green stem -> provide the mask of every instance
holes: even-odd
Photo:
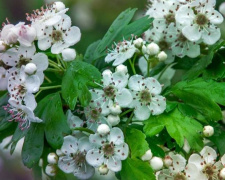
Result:
[[[52,86],[44,87],[40,87],[40,90],[47,90],[52,89],[61,88],[61,85],[55,85],[57,86]]]
[[[42,91],[41,89],[35,96],[35,99]]]
[[[60,69],[59,71],[59,69],[49,68],[44,71],[51,72],[64,72]]]
[[[60,65],[62,64],[58,64],[53,61],[49,59],[49,65],[56,68],[57,69],[64,71],[64,68]]]
[[[134,76],[136,73],[136,72],[133,62],[132,63],[131,59],[129,59],[129,62],[132,69]]]
[[[49,83],[53,83],[52,82],[47,76],[44,76],[45,80]]]
[[[92,134],[93,134],[95,133],[91,130],[86,128],[80,127],[76,127],[78,128],[73,128],[73,130],[77,130],[85,132]]]
[[[121,114],[120,113],[120,117],[122,117],[132,111],[134,110],[132,109],[128,109],[128,110],[124,112]]]
[[[147,77],[151,76],[150,75],[150,69],[151,61],[149,59],[147,62]]]
[[[131,122],[134,115],[134,110],[128,119],[127,119],[126,123],[126,127],[128,127],[129,123]]]

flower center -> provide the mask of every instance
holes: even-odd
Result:
[[[165,19],[167,24],[169,24],[175,22],[175,15],[172,13],[171,13],[167,15],[166,14]]]
[[[208,24],[209,21],[207,17],[203,14],[198,14],[195,21],[196,21],[196,22],[199,26],[203,26],[207,24]]]
[[[78,165],[85,162],[85,153],[79,152],[77,154],[73,155],[73,158],[76,164]]]
[[[52,35],[53,40],[56,42],[63,40],[63,36],[61,31],[57,30],[53,30]]]
[[[169,44],[165,41],[160,41],[158,44],[161,50],[165,50],[169,48]]]
[[[205,174],[207,175],[205,176],[207,176],[209,180],[213,179],[214,176],[216,176],[216,172],[215,171],[216,167],[212,165],[208,164],[210,165],[206,165],[203,170],[202,172]]]
[[[114,146],[111,142],[111,144],[107,144],[103,146],[103,151],[105,156],[112,156],[114,153]]]
[[[114,86],[110,86],[112,85],[108,86],[103,89],[104,91],[105,96],[110,97],[110,98],[114,97],[115,93],[115,89]]]
[[[95,120],[97,120],[100,114],[101,110],[102,109],[92,109],[91,112],[91,118]]]
[[[184,174],[181,174],[179,173],[175,175],[174,180],[186,180],[186,176],[185,178]]]
[[[180,42],[186,42],[187,40],[187,38],[181,33],[180,33],[177,40]]]
[[[2,67],[7,70],[8,69],[10,69],[10,67],[5,64],[1,59],[0,62],[0,67]]]
[[[147,89],[143,90],[142,90],[139,95],[140,97],[141,102],[143,102],[147,103],[151,102],[151,94],[149,90]]]
[[[16,67],[19,68],[20,68],[24,65],[27,65],[30,61],[30,59],[26,58],[25,58],[22,56],[19,61]]]

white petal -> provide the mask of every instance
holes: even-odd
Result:
[[[63,38],[67,44],[69,44],[71,46],[75,44],[80,41],[81,35],[81,33],[79,28],[75,26],[72,26],[65,34]]]
[[[106,137],[105,136],[101,136],[98,134],[91,134],[89,137],[90,144],[91,142],[93,144],[97,147],[101,147],[106,141]]]
[[[117,146],[115,146],[115,156],[116,156],[121,160],[125,160],[128,156],[129,152],[129,148],[127,144],[125,143],[122,144]]]
[[[59,29],[63,28],[61,29],[66,30],[71,27],[71,19],[68,15],[64,14],[63,13],[62,18],[59,23],[58,23],[54,26],[56,29],[61,28]]]
[[[134,46],[133,48],[129,48],[125,53],[122,53],[122,52],[118,55],[113,64],[113,66],[117,66],[123,63],[127,60],[131,58],[131,56],[132,58],[135,52],[136,52],[136,48]]]
[[[221,158],[221,161],[224,166],[225,166],[225,156],[224,154]]]
[[[103,151],[97,150],[99,149],[91,149],[93,150],[89,150],[86,155],[86,161],[91,165],[95,167],[99,167],[104,161],[104,156]]]
[[[208,163],[214,164],[215,161],[217,157],[217,155],[216,151],[212,148],[208,146],[205,146],[200,153],[203,157],[203,158],[207,164]]]
[[[87,179],[91,178],[94,174],[95,173],[95,169],[91,166],[85,162],[86,163],[83,163],[81,167],[76,168],[74,172],[73,173],[76,178],[77,176],[77,178],[82,180],[83,179]]]
[[[40,80],[38,76],[34,75],[30,76],[28,76],[25,82],[25,87],[26,85],[27,92],[32,93],[34,93],[38,91],[40,86]]]
[[[198,57],[200,54],[200,45],[191,43],[187,43],[189,44],[189,51],[188,49],[186,53],[187,55],[188,56],[192,58]]]
[[[64,49],[69,47],[69,44],[65,43],[64,43],[61,41],[58,42],[53,44],[52,49],[51,47],[51,52],[54,54],[60,54]]]
[[[174,180],[174,179],[173,175],[169,169],[162,169],[164,170],[158,172],[160,172],[158,175],[158,180]]]
[[[146,85],[149,90],[150,90],[151,94],[157,95],[161,93],[162,89],[161,85],[155,78],[149,77],[144,80],[145,87]]]
[[[67,113],[67,122],[71,130],[72,129],[73,129],[77,127],[82,127],[83,123],[83,122],[78,116],[74,116],[70,110],[68,110]]]
[[[118,157],[112,156],[114,157],[110,157],[108,160],[107,162],[106,160],[106,164],[108,168],[109,169],[114,172],[116,172],[120,171],[122,167],[121,162],[122,161],[116,158]]]
[[[27,92],[24,98],[25,104],[25,105],[32,109],[33,110],[36,108],[37,104],[35,98],[36,97],[32,94],[28,93]]]
[[[110,113],[110,108],[113,104],[113,101],[111,99],[107,99],[107,97],[105,102],[102,102],[101,107],[102,108],[102,112],[101,113],[106,116],[107,115]]]
[[[20,55],[24,55],[22,56],[26,58],[31,58],[34,54],[36,51],[36,49],[34,45],[33,45],[29,47],[20,46],[18,50]]]
[[[144,82],[144,77],[140,75],[133,75],[135,76],[131,76],[128,83],[129,89],[136,91],[140,91],[143,90],[143,86],[142,85]]]
[[[173,159],[173,164],[171,168],[169,169],[173,172],[176,173],[180,172],[184,170],[186,165],[186,159],[182,156],[179,154],[173,155],[175,154],[171,155],[172,161]]]
[[[62,152],[67,155],[74,154],[77,152],[78,148],[78,142],[77,138],[74,137],[70,135],[65,137],[64,136],[64,141],[62,146],[61,149]]]
[[[209,28],[206,28],[207,30],[208,31],[204,30],[202,36],[203,42],[209,45],[213,45],[214,44],[220,39],[221,35],[220,29],[214,26],[210,26]]]
[[[152,114],[155,115],[157,115],[163,113],[166,108],[166,101],[164,97],[162,96],[157,95],[154,97],[152,97],[152,100],[150,104],[149,109],[150,109]]]
[[[138,106],[134,111],[135,117],[139,120],[147,120],[148,119],[150,115],[150,111],[148,107],[146,106]]]
[[[43,71],[47,69],[48,67],[48,57],[44,54],[42,53],[38,53],[36,54],[32,57],[32,61],[31,62],[35,64],[36,64],[37,68],[37,71]]]
[[[117,53],[112,53],[108,54],[105,58],[105,62],[109,63],[110,62],[116,59],[118,55]]]
[[[190,6],[186,5],[185,6],[181,6],[177,12],[175,18],[177,22],[184,25],[188,25],[192,24],[193,21],[195,17],[194,13]]]
[[[115,86],[117,89],[121,89],[127,86],[128,80],[128,75],[123,73],[124,72],[116,72],[112,74],[113,81],[112,79],[113,83],[114,81]]]
[[[188,39],[191,41],[198,41],[201,37],[201,31],[199,31],[199,26],[195,24],[191,26],[185,26],[182,30],[183,35]]]
[[[90,142],[88,137],[86,136],[81,138],[80,138],[78,142],[78,147],[81,152],[87,151],[86,152],[93,148],[92,144]]]
[[[40,81],[40,85],[43,83],[44,79],[44,75],[43,71],[39,71],[38,73],[37,71],[35,75],[37,75]]]
[[[200,155],[196,154],[192,154],[189,158],[188,163],[190,163],[194,164],[197,168],[198,170],[202,170],[204,166],[204,160]]]
[[[187,165],[185,169],[185,173],[187,174],[185,174],[188,179],[189,180],[194,180],[199,179],[199,177],[202,173],[203,172],[199,171],[197,167],[195,167],[197,166],[191,163],[187,164]],[[207,180],[204,178],[202,179],[200,180]]]
[[[224,18],[223,17],[218,11],[214,10],[211,12],[210,13],[208,17],[210,22],[214,24],[221,24],[223,22]]]
[[[17,52],[16,48],[12,48],[10,49],[9,49],[5,52],[1,54],[0,55],[0,59],[4,61],[3,62],[7,65],[11,66],[15,66],[19,60],[18,51]]]
[[[66,156],[61,156],[63,157],[59,157],[58,166],[63,172],[68,173],[72,173],[76,167],[75,163],[72,157]]]
[[[122,107],[128,107],[132,101],[133,99],[133,98],[129,90],[125,88],[123,88],[120,92],[116,93],[115,101]]]
[[[51,47],[52,39],[49,37],[47,37],[47,38],[39,40],[38,42],[38,46],[40,50],[44,50],[44,51]]]
[[[58,15],[55,14],[55,15],[50,18],[49,19],[45,21],[45,25],[48,26],[52,26],[59,22],[61,20],[62,16]]]
[[[108,139],[109,142],[113,142],[115,145],[119,145],[124,143],[124,136],[122,130],[119,128],[115,127],[111,129],[110,134],[109,134],[107,139]]]

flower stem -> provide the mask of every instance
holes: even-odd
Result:
[[[128,127],[129,123],[131,122],[134,115],[134,110],[128,119],[127,119],[126,123],[126,127]]]
[[[151,61],[149,59],[147,62],[147,77],[151,76],[150,75],[150,69]]]
[[[52,86],[44,87],[40,87],[40,90],[47,90],[52,89],[61,88],[61,85],[55,85],[57,86]]]
[[[128,109],[128,110],[124,112],[121,114],[120,113],[120,117],[122,117],[132,111],[134,110],[132,109]]]
[[[134,64],[131,60],[130,58],[129,61],[129,62],[132,69],[134,76],[136,74],[136,70],[135,69]]]
[[[80,127],[76,127],[78,128],[74,128],[71,130],[77,130],[85,132],[92,134],[93,134],[95,133],[91,130],[86,128]]]
[[[47,76],[44,76],[45,80],[49,83],[53,83],[52,82]]]
[[[64,71],[64,68],[60,65],[62,64],[58,64],[53,61],[49,59],[49,65],[53,67],[62,71]]]

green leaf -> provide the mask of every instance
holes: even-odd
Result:
[[[64,99],[72,110],[74,109],[77,102],[77,98],[79,99],[82,106],[87,106],[91,100],[91,96],[87,86],[90,85],[94,85],[93,81],[99,82],[101,79],[101,74],[98,70],[98,69],[91,65],[87,63],[83,62],[79,60],[74,60],[70,65],[63,78],[62,83],[62,95]]]
[[[125,136],[125,140],[128,144],[131,152],[131,157],[134,158],[141,158],[149,148],[147,141],[145,140],[146,136],[139,130],[132,128],[128,128],[127,127]],[[138,140],[137,141],[136,140],[134,144],[134,139]]]
[[[156,179],[154,173],[154,172],[150,166],[148,162],[144,162],[140,160],[136,159],[132,159],[128,158],[124,161],[122,161],[122,169],[120,173],[121,179],[122,180],[154,180]]]
[[[181,99],[186,104],[197,110],[200,113],[208,120],[215,120],[213,121],[221,120],[222,116],[220,107],[215,103],[218,103],[224,106],[225,102],[225,94],[224,90],[225,86],[225,83],[219,83],[212,80],[208,81],[204,81],[204,80],[200,78],[190,82],[184,81],[178,83],[171,89],[172,93]]]
[[[149,137],[146,139],[148,143],[150,148],[153,155],[154,156],[160,157],[163,158],[165,157],[165,152],[164,151],[158,144],[154,139],[155,138],[149,138]]]
[[[168,112],[174,109],[174,107],[175,109],[178,103],[177,102],[167,101],[166,102],[166,112]]]
[[[68,126],[67,121],[62,108],[61,98],[58,92],[47,96],[42,100],[39,103],[35,111],[35,114],[44,121],[45,125],[45,135],[48,142],[54,149],[60,148],[63,142],[63,134],[68,133],[70,131]]]
[[[31,168],[39,161],[43,151],[44,143],[44,128],[43,124],[32,123],[29,129],[25,138],[24,143],[22,150],[22,158],[24,165],[28,167],[29,168]]]
[[[155,67],[151,69],[150,74],[151,77],[156,75],[160,73],[166,66],[167,65],[163,62],[159,62],[161,63],[158,63]]]
[[[202,139],[199,132],[201,132],[203,127],[200,123],[193,119],[187,116],[185,116],[176,108],[175,110],[168,112],[170,113],[165,113],[158,116],[151,116],[149,120],[145,121],[144,131],[147,136],[152,136],[157,134],[165,127],[172,138],[176,140],[177,143],[181,148],[184,144],[184,138],[186,138],[192,148],[200,151],[203,145]],[[153,130],[151,129],[156,129],[158,130]]]
[[[105,52],[107,48],[108,47],[112,45],[117,36],[123,29],[129,23],[133,17],[137,9],[131,9],[129,8],[120,14],[112,24],[107,32],[101,41],[98,45],[95,51],[94,57],[92,58],[97,59],[101,57],[104,56]]]
[[[96,49],[101,41],[102,40],[99,40],[95,42],[88,46],[88,47],[85,53],[84,57],[84,61],[91,64],[92,64],[94,60],[93,56],[94,58],[94,54],[96,50]]]
[[[186,56],[182,58],[177,57],[175,58],[175,62],[177,62],[176,64],[172,66],[174,69],[181,69],[188,70],[193,67],[193,65],[200,59],[198,58],[190,58],[187,56]]]

